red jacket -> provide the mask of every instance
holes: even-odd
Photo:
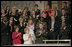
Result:
[[[20,34],[17,38],[17,34],[20,33],[15,31],[12,33],[12,38],[13,40],[12,44],[14,45],[15,44],[21,44],[22,34]]]
[[[48,11],[49,15],[50,16],[51,16],[52,10],[53,9],[50,9],[50,13],[47,9],[44,9],[44,12]],[[46,16],[48,15],[46,14],[45,14]]]

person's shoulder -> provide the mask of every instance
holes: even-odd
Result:
[[[40,28],[37,28],[37,30],[40,30]]]
[[[1,21],[1,24],[3,24],[3,21]]]
[[[23,36],[26,36],[26,34],[23,34]]]
[[[21,34],[23,33],[19,32],[17,33],[21,33]]]
[[[39,10],[41,9],[36,9]]]
[[[25,35],[26,34],[23,34],[23,38]]]
[[[34,26],[34,22],[33,24],[30,26]]]
[[[44,12],[48,10],[46,9],[43,10]]]
[[[30,12],[30,10],[27,11]]]
[[[43,9],[46,10],[48,9]]]
[[[46,29],[44,26],[43,29]]]
[[[13,34],[17,32],[15,32],[15,31],[11,33]]]
[[[27,34],[23,34],[23,37],[27,37],[28,35]]]

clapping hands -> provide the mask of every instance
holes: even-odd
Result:
[[[21,33],[18,33],[17,36],[21,35]]]
[[[32,37],[31,36],[31,34],[28,34],[28,38]]]
[[[55,30],[52,28],[49,30],[52,32]]]

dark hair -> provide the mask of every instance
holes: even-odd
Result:
[[[34,5],[38,7],[38,4],[36,4]]]
[[[22,12],[23,15],[24,10],[27,9],[28,11],[28,7],[25,7]]]
[[[7,8],[7,7],[11,7],[9,5],[7,6],[6,5],[6,10]]]
[[[63,7],[61,10],[65,10]]]
[[[66,2],[62,2],[66,4],[68,3]]]
[[[10,16],[10,18],[12,17],[14,16]]]
[[[25,7],[24,10],[27,9],[28,11],[28,7]]]
[[[18,27],[18,25],[15,25],[14,27],[15,31]]]
[[[6,16],[3,16],[3,21],[7,22],[8,20]]]

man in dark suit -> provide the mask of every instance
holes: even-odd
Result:
[[[30,16],[30,12],[27,6],[26,8],[25,6],[24,10],[26,11],[28,18]]]
[[[67,30],[69,30],[65,23],[63,22],[62,21],[61,31],[60,29],[59,39],[68,39],[69,37],[69,31]]]
[[[35,14],[38,15],[40,15],[40,10],[38,8],[38,4],[35,4],[34,8],[35,7],[34,11],[35,9]]]
[[[5,17],[3,17],[3,21],[1,23],[1,45],[10,45],[11,44],[11,40],[10,35],[7,28],[7,23],[8,25],[7,18]]]
[[[67,2],[63,2],[63,8],[61,9],[68,9],[67,4]]]
[[[48,38],[46,38],[47,36],[47,32],[45,31],[47,31],[44,27],[42,22],[41,24],[40,22],[39,27],[40,28],[36,29],[36,43],[39,44],[43,43],[43,40],[46,39]]]
[[[66,11],[68,10],[62,9],[62,13],[61,18],[63,15],[65,19],[65,23],[68,28],[69,28],[69,33],[71,29],[71,15],[69,15]],[[61,21],[63,21],[62,19]]]
[[[61,18],[61,25],[59,34],[59,38],[62,39],[66,39],[70,38],[71,33],[70,35],[69,32],[70,34],[70,28],[66,20],[66,18],[67,17],[63,16]]]
[[[48,35],[48,39],[57,39],[59,27],[57,21],[56,21],[54,16],[51,16],[51,20],[49,22],[48,31],[49,29]]]
[[[12,16],[14,20],[16,26],[18,24],[18,20],[20,16],[19,14],[18,16],[18,14],[14,8],[12,10],[12,14],[11,12],[10,17]]]
[[[40,9],[38,9],[38,4],[35,4],[34,8],[35,7],[34,9],[36,17],[36,19],[40,20]]]

